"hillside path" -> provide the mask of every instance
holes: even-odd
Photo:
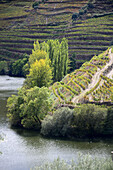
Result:
[[[111,53],[111,48],[109,51],[109,55],[110,59],[108,63],[101,69],[98,68],[97,72],[95,74],[92,78],[92,82],[88,85],[88,88],[83,91],[82,90],[82,94],[81,92],[78,96],[75,96],[72,100],[73,103],[78,103],[80,99],[81,99],[85,96],[86,92],[90,91],[98,82],[101,74],[105,71],[108,67],[109,66],[113,64],[113,53]],[[110,76],[113,71],[112,69],[111,73],[110,74],[109,72]]]

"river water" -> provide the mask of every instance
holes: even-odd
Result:
[[[16,94],[17,93],[17,89],[22,86],[24,79],[22,78],[14,78],[7,76],[0,76],[0,133],[4,139],[3,141],[0,141],[0,152],[2,152],[2,154],[0,154],[0,170],[28,170],[33,167],[41,165],[43,163],[53,161],[53,160],[58,158],[59,157],[62,159],[66,160],[68,162],[73,159],[73,160],[77,161],[79,151],[80,152],[84,154],[90,153],[92,156],[105,157],[110,157],[111,155],[111,150],[113,150],[113,141],[107,141],[93,142],[85,141],[81,142],[65,140],[53,139],[47,139],[43,138],[35,131],[31,131],[20,129],[11,129],[8,120],[6,116],[7,112],[6,105],[7,98],[12,94]]]

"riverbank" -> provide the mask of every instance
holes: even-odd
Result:
[[[43,137],[37,133],[37,131],[32,130],[28,130],[17,128],[13,128],[15,129],[10,128],[10,125],[6,115],[7,114],[6,103],[7,98],[13,94],[17,94],[17,89],[22,86],[23,79],[19,78],[8,77],[0,76],[0,133],[3,137],[4,139],[0,144],[0,150],[3,154],[0,154],[0,169],[5,170],[28,170],[33,167],[38,166],[38,167],[42,165],[42,161],[45,165],[46,162],[52,162],[58,158],[58,157],[66,161],[67,162],[69,162],[73,159],[76,163],[78,160],[78,152],[81,152],[83,154],[87,154],[89,153],[93,158],[98,157],[98,160],[105,156],[106,160],[108,157],[111,158],[111,151],[113,148],[113,140],[109,139],[104,141],[100,139],[101,140],[95,141],[90,141],[85,139],[76,141],[78,140],[64,139],[62,136],[62,139],[58,138],[47,138]],[[8,79],[12,78],[11,79],[13,80],[6,80]]]

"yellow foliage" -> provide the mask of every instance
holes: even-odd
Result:
[[[40,45],[38,41],[39,40],[36,40],[33,45],[34,47],[34,51],[39,50],[40,50]]]
[[[47,59],[40,59],[39,61],[37,60],[31,65],[30,72],[28,76],[28,78],[30,81],[32,87],[36,86],[40,87],[44,86],[48,87],[50,85],[52,78],[52,72],[51,68],[49,64],[49,60]]]
[[[42,50],[38,49],[36,50],[32,50],[32,53],[29,58],[29,63],[32,64],[37,60],[44,59],[48,58],[47,55],[48,57],[47,52],[46,52]]]

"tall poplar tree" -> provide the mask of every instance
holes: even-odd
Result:
[[[32,54],[30,55],[29,62],[31,64],[33,64],[36,60],[43,59],[47,58],[50,59],[51,62],[50,65],[52,67],[53,77],[53,81],[59,81],[67,74],[69,62],[68,55],[68,40],[65,38],[63,38],[61,42],[61,44],[58,39],[54,40],[49,40],[46,42],[39,43],[38,40],[35,42],[34,43],[34,49],[32,50]]]
[[[65,38],[63,38],[62,43],[62,54],[60,55],[64,55],[64,75],[66,75],[68,71],[68,66],[69,62],[68,57],[68,40]]]

